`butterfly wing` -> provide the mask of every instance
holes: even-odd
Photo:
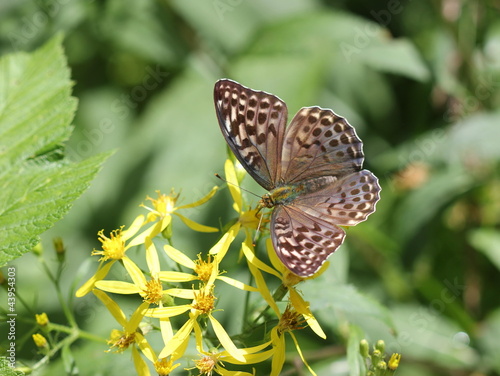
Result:
[[[225,138],[233,153],[250,175],[262,186],[268,190],[273,189],[278,178],[279,167],[281,163],[281,154],[287,118],[287,108],[285,103],[276,96],[260,91],[254,91],[235,82],[227,79],[223,79],[216,82],[214,90],[214,98],[216,111],[220,127]]]
[[[336,181],[332,184],[319,191],[303,195],[296,198],[293,204],[297,210],[305,213],[309,216],[315,218],[319,218],[330,223],[342,226],[353,226],[367,219],[368,216],[375,211],[375,207],[380,197],[380,186],[377,179],[374,174],[367,170],[363,170],[348,175]]]
[[[329,256],[342,244],[345,236],[345,232],[337,226],[318,218],[312,217],[307,213],[292,206],[279,205],[274,209],[271,220],[271,236],[274,248],[278,256],[285,266],[295,274],[302,277],[307,277],[316,273]]]
[[[281,176],[286,183],[296,183],[302,180],[323,176],[344,176],[361,169],[364,158],[361,141],[358,137],[353,127],[343,118],[339,116],[329,109],[323,109],[319,107],[306,107],[298,111],[286,131],[282,157]]]

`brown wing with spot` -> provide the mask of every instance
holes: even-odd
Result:
[[[279,173],[279,168],[281,161],[281,154],[287,118],[287,108],[285,103],[276,96],[260,91],[255,91],[228,79],[223,79],[216,82],[214,90],[214,98],[216,111],[220,127],[227,142],[236,157],[247,171],[260,185],[269,190],[274,189]]]
[[[312,217],[307,213],[292,206],[277,206],[274,210],[271,221],[271,235],[274,248],[278,256],[285,266],[295,274],[302,277],[307,277],[315,274],[327,259],[342,243],[346,233],[339,227],[318,218]]]
[[[300,109],[286,130],[282,156],[281,177],[286,183],[295,183],[305,179],[329,175],[339,177],[361,170],[364,159],[361,142],[352,126],[343,118],[339,116],[329,109],[323,109],[319,107],[309,107]]]
[[[296,209],[305,213],[314,218],[319,218],[330,223],[343,226],[353,226],[367,219],[368,216],[375,211],[375,207],[380,197],[380,187],[377,179],[374,174],[367,170],[363,170],[351,174],[341,179],[321,190],[313,193],[306,194],[297,198],[293,204]]]

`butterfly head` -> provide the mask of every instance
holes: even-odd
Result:
[[[271,194],[264,194],[258,204],[259,208],[272,208],[276,205],[274,200],[273,199]]]

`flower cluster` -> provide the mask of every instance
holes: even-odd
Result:
[[[367,340],[363,339],[360,343],[360,353],[366,364],[367,371],[366,376],[393,376],[398,367],[401,359],[401,354],[397,353],[393,353],[387,363],[385,360],[385,342],[382,340],[378,340],[376,344],[373,346],[373,350],[370,354],[370,347]]]
[[[121,227],[106,236],[102,230],[98,234],[103,249],[93,251],[92,255],[100,255],[98,271],[75,293],[79,298],[91,292],[99,298],[121,327],[112,331],[109,339],[110,353],[131,350],[137,374],[150,375],[150,362],[158,375],[167,375],[182,364],[196,370],[201,375],[252,375],[238,367],[248,370],[254,365],[270,359],[271,375],[279,375],[285,362],[285,337],[290,336],[304,364],[314,376],[314,371],[309,367],[301,351],[294,331],[309,327],[322,339],[326,336],[295,285],[304,280],[288,271],[278,259],[269,240],[266,244],[269,264],[256,256],[252,235],[262,219],[260,211],[247,208],[242,197],[234,164],[228,160],[225,165],[225,172],[237,217],[225,230],[217,243],[192,259],[184,252],[172,246],[172,217],[177,215],[190,229],[201,232],[215,232],[219,229],[198,224],[177,212],[182,209],[194,208],[209,201],[217,191],[216,186],[203,198],[189,205],[175,206],[179,196],[173,192],[167,195],[159,193],[157,198],[146,198],[151,202],[150,206],[143,205],[149,214],[138,216],[128,228]],[[231,336],[221,322],[217,302],[225,296],[220,293],[222,283],[247,295],[249,304],[245,309],[244,330],[238,336]],[[240,250],[248,265],[249,285],[227,275],[220,266],[230,246],[242,231],[244,235]],[[136,295],[139,299],[134,312],[128,317],[110,294]],[[107,278],[112,267],[124,267],[130,281],[112,280]],[[162,346],[152,346],[150,338],[155,332],[161,337]],[[176,270],[162,266],[161,262],[169,259],[178,266]],[[250,338],[257,328],[263,328],[261,338]],[[143,259],[134,261],[132,255],[142,255]],[[268,280],[273,280],[273,286],[280,286],[272,291]],[[288,302],[280,303],[286,297]]]

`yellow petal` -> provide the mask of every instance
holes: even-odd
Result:
[[[279,376],[281,372],[285,359],[285,339],[284,335],[278,335],[277,328],[273,328],[271,332],[271,339],[273,342],[273,346],[275,350],[272,360],[272,367],[270,376]]]
[[[121,236],[123,240],[127,240],[137,233],[144,223],[144,216],[142,215],[137,216],[135,219],[128,229],[124,230],[121,234]]]
[[[172,317],[177,316],[191,309],[191,305],[182,305],[178,306],[168,307],[155,308],[151,308],[146,311],[145,316],[148,317],[159,318]]]
[[[204,287],[204,290],[206,294],[210,294],[213,288],[213,286],[217,277],[219,273],[219,264],[218,260],[214,258],[213,262],[212,263],[212,268],[210,276]]]
[[[164,344],[167,344],[169,340],[170,341],[173,336],[173,330],[169,317],[160,319],[160,328],[162,337]]]
[[[266,239],[266,247],[269,259],[270,259],[271,263],[276,270],[283,274],[285,272],[286,268],[282,262],[278,257],[274,248],[271,238]]]
[[[146,311],[149,306],[149,303],[144,302],[135,310],[130,319],[124,327],[125,331],[129,333],[135,332],[143,318]]]
[[[290,296],[290,300],[292,304],[296,311],[302,315],[308,324],[311,329],[321,338],[326,339],[326,335],[312,313],[309,308],[309,306],[295,289],[289,289]]]
[[[220,354],[221,361],[230,363],[235,364],[242,364],[259,363],[264,361],[271,357],[274,353],[274,348],[263,352],[260,352],[264,349],[272,345],[272,341],[268,341],[260,345],[248,348],[243,348],[239,349],[243,354],[245,358],[245,362],[242,362],[235,359],[226,351],[222,351]]]
[[[227,370],[217,365],[214,370],[220,375],[223,376],[255,376],[255,373],[251,373],[240,371],[233,371]]]
[[[153,349],[146,339],[145,338],[140,332],[136,332],[135,335],[135,341],[141,350],[141,351],[150,361],[154,363],[157,359],[157,357]]]
[[[139,268],[129,257],[125,256],[122,259],[124,266],[134,283],[139,289],[144,290],[146,287],[146,280],[143,273]]]
[[[203,349],[203,338],[201,329],[197,321],[196,320],[194,324],[194,328],[196,343],[196,348],[199,353],[203,354],[207,354]]]
[[[279,309],[270,292],[264,279],[262,274],[259,269],[254,266],[253,264],[249,263],[249,267],[250,271],[254,277],[259,291],[261,295],[268,304],[273,310],[279,318],[280,314]]]
[[[241,192],[238,181],[236,176],[236,172],[233,163],[228,158],[225,163],[225,177],[227,181],[229,190],[234,202],[235,209],[238,213],[242,213],[242,199]]]
[[[200,232],[216,232],[220,231],[217,228],[200,224],[191,220],[184,216],[176,212],[177,213],[172,213],[178,216],[183,222],[185,224],[190,228],[195,231]]]
[[[75,294],[76,297],[82,297],[91,291],[94,287],[96,282],[106,277],[111,267],[117,260],[113,260],[105,264],[101,263],[95,275],[93,276],[78,289]]]
[[[140,376],[150,376],[150,372],[148,367],[146,363],[142,357],[141,357],[139,352],[133,345],[132,347],[132,353],[136,374]]]
[[[171,259],[177,263],[186,267],[194,270],[196,266],[195,264],[190,258],[180,251],[169,245],[165,245],[164,250]]]
[[[191,317],[177,332],[171,340],[167,344],[163,349],[158,356],[160,358],[164,358],[176,352],[178,348],[182,346],[184,343],[189,341],[190,334],[193,328],[194,322],[197,317]]]
[[[137,294],[143,291],[136,285],[128,282],[118,281],[111,281],[107,280],[105,281],[100,281],[96,282],[95,287],[101,290],[112,293],[121,294]]]
[[[219,276],[217,279],[221,280],[232,286],[242,290],[258,292],[259,291],[257,288],[247,285],[244,283],[229,277],[223,276]]]
[[[242,242],[242,250],[249,263],[260,269],[281,279],[282,278],[280,274],[275,270],[267,265],[257,258],[251,248],[244,242],[243,244]]]
[[[145,240],[146,252],[146,259],[152,278],[157,278],[160,271],[160,264],[157,250],[151,238],[147,237]]]
[[[126,317],[125,315],[116,302],[113,301],[107,294],[100,290],[94,289],[92,291],[106,307],[113,316],[118,323],[124,328],[127,323]]]
[[[219,341],[226,351],[237,360],[244,362],[245,358],[242,352],[236,347],[223,327],[210,313],[209,318],[212,324],[213,329]]]
[[[304,357],[297,340],[293,332],[289,332],[294,342],[298,353],[305,366],[307,367],[309,371],[313,376],[317,376],[316,374],[308,364]]]
[[[264,349],[272,344],[272,341],[269,341],[259,345],[247,348],[242,348],[241,350],[247,357],[247,355],[256,353]]]
[[[169,295],[185,299],[189,299],[191,300],[195,299],[195,294],[196,290],[190,289],[185,289],[174,288],[166,290],[163,292]]]
[[[231,356],[225,356],[220,360],[226,363],[237,364],[241,365],[246,364],[251,364],[260,363],[268,359],[273,356],[275,351],[274,348],[263,352],[259,352],[255,354],[244,354],[245,361],[240,361]],[[244,352],[245,348],[238,350]],[[225,350],[222,354],[226,354]]]
[[[127,245],[127,249],[133,246],[139,245],[140,244],[144,244],[146,238],[148,237],[152,238],[159,234],[165,228],[170,224],[171,220],[171,215],[166,216],[160,221],[152,225],[131,240],[129,244]]]
[[[185,205],[179,206],[177,209],[191,208],[199,206],[205,203],[211,199],[215,194],[217,192],[218,188],[217,186],[214,186],[210,192],[202,198],[199,200],[193,203]]]
[[[241,226],[241,222],[236,222],[221,238],[209,251],[209,254],[216,255],[219,262],[223,259],[228,250],[230,245],[235,238],[238,233]]]
[[[158,276],[161,281],[170,282],[183,282],[192,281],[197,279],[197,276],[194,275],[181,272],[163,271],[162,271],[158,273]]]

